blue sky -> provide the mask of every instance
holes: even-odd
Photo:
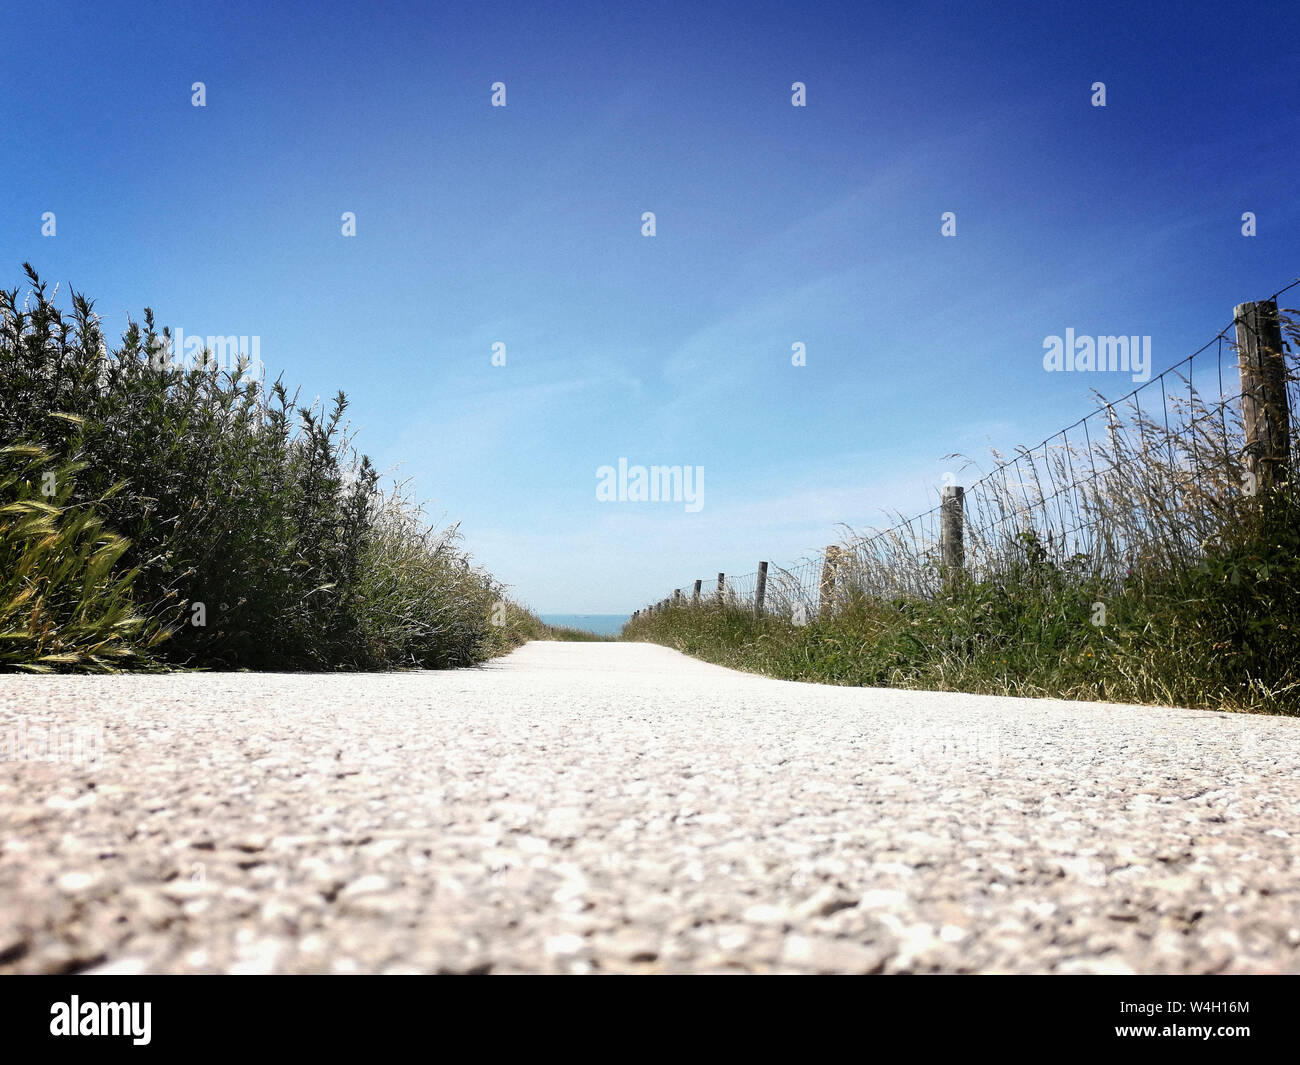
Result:
[[[1300,19],[1295,3],[909,5],[716,3],[626,7],[618,4],[131,4],[8,5],[0,93],[8,114],[0,139],[0,284],[19,285],[22,261],[94,298],[111,335],[145,307],[188,334],[260,336],[261,362],[311,397],[346,390],[360,446],[425,500],[436,523],[460,522],[470,551],[538,611],[625,613],[696,578],[792,560],[837,538],[839,522],[862,528],[931,506],[952,451],[978,456],[1040,439],[1088,410],[1090,388],[1121,395],[1129,377],[1043,372],[1043,338],[1060,333],[1150,335],[1157,372],[1214,336],[1237,303],[1267,295],[1300,274],[1295,158],[1300,129],[1293,46]],[[628,463],[704,466],[704,507],[596,500],[596,469]],[[807,84],[807,107],[791,107],[792,82]],[[506,83],[506,108],[490,106],[494,81]],[[356,237],[341,235],[342,212],[356,212]],[[1258,235],[1242,236],[1242,212],[1256,213]],[[1090,105],[1094,81],[1106,83],[1106,107]],[[944,211],[957,214],[956,236],[940,235]],[[806,344],[807,366],[791,366],[792,343]],[[193,82],[206,84],[206,107],[191,106]],[[641,235],[642,212],[656,213],[656,235]],[[41,236],[43,213],[56,213],[56,236]],[[506,366],[491,365],[492,343],[506,344]]]

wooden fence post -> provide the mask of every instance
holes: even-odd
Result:
[[[820,593],[819,615],[829,617],[834,611],[837,576],[841,553],[841,548],[836,545],[828,545],[825,550],[824,562],[821,576]]]
[[[719,604],[724,603],[725,587],[725,573],[719,572],[717,576],[717,584],[716,597]]]
[[[698,604],[700,599],[702,584],[702,579],[698,579],[694,581],[693,598],[693,603]]]
[[[960,486],[945,486],[942,491],[941,522],[941,555],[944,581],[947,582],[959,577],[964,566],[964,488]]]
[[[680,606],[683,598],[681,589],[679,588],[674,590],[674,600],[673,604],[676,608]]]
[[[768,562],[760,561],[758,565],[755,594],[755,614],[760,617],[764,614],[765,593],[767,578]]]
[[[1247,494],[1267,491],[1287,478],[1290,459],[1290,430],[1285,368],[1280,324],[1275,300],[1239,304],[1234,310],[1241,391],[1241,406],[1246,439],[1246,465],[1255,482],[1247,487]]]

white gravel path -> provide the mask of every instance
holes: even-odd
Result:
[[[208,674],[110,677],[0,677],[0,972],[924,971],[1139,972],[1300,971],[1300,721],[1202,711],[792,684],[736,673],[647,644],[537,643],[476,670],[375,675]],[[57,761],[37,760],[57,731]]]

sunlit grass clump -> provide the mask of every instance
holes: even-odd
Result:
[[[75,464],[55,465],[49,455],[32,446],[0,446],[0,667],[41,673],[72,668],[101,672],[143,662],[142,656],[162,637],[160,629],[137,613],[129,590],[134,572],[121,570],[118,564],[130,545],[123,538],[105,530],[93,504],[73,502]]]

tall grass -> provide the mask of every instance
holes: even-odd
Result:
[[[67,314],[28,264],[27,287],[0,292],[0,444],[18,445],[30,459],[75,472],[78,497],[94,501],[96,527],[112,531],[113,573],[157,632],[148,638],[148,654],[174,664],[257,669],[377,669],[413,666],[436,668],[478,662],[545,630],[536,618],[507,600],[506,590],[463,552],[456,527],[433,531],[421,511],[398,489],[381,493],[378,474],[349,438],[342,392],[329,404],[302,405],[283,383],[254,380],[244,370],[203,363],[185,368],[164,357],[167,332],[157,333],[151,309],[110,350],[89,299],[72,292]],[[12,530],[5,551],[25,559],[32,542]],[[0,502],[32,506],[15,483],[5,482]],[[7,589],[12,597],[26,594],[26,585]]]
[[[1278,489],[1260,496],[1249,493],[1237,396],[1200,393],[1189,376],[1156,414],[1137,397],[1120,409],[1099,398],[1101,433],[1021,451],[975,483],[966,495],[966,565],[960,578],[942,571],[936,511],[866,536],[846,535],[838,557],[770,572],[764,614],[756,616],[743,578],[717,598],[639,615],[624,631],[625,638],[654,640],[724,664],[792,679],[1011,694],[1164,703],[1300,714],[1300,502],[1295,461],[1300,455],[1300,424],[1292,419],[1292,464]],[[1300,335],[1293,312],[1284,317],[1289,387],[1294,391]]]
[[[72,501],[77,465],[56,466],[50,455],[33,446],[0,446],[0,667],[43,673],[68,668],[97,671],[148,663],[143,654],[163,637],[160,629],[136,612],[129,590],[134,573],[116,569],[129,544],[105,529],[92,504]]]

